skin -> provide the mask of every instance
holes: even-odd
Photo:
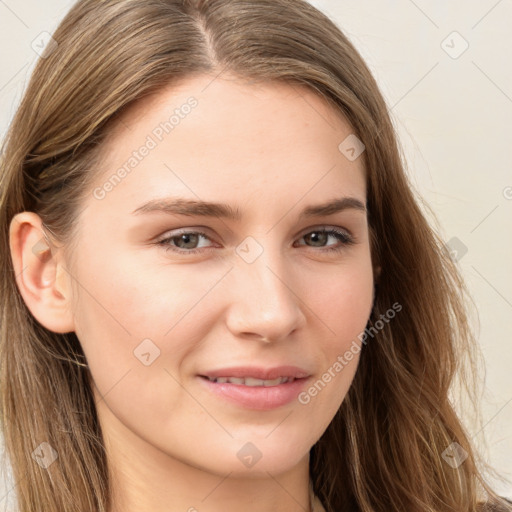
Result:
[[[307,405],[296,400],[272,410],[256,411],[229,402],[206,390],[197,373],[235,365],[273,366],[292,363],[311,372],[310,385],[318,380],[364,331],[372,306],[374,283],[366,212],[352,209],[316,218],[298,219],[303,208],[347,195],[366,203],[365,174],[362,157],[350,162],[337,147],[352,131],[348,123],[321,98],[304,88],[276,83],[248,84],[230,75],[193,77],[140,101],[125,112],[108,137],[104,161],[93,187],[101,187],[172,111],[194,96],[199,104],[105,197],[97,200],[91,189],[85,198],[72,251],[56,242],[37,256],[31,251],[43,234],[40,217],[30,211],[16,215],[11,225],[11,249],[20,291],[31,312],[42,325],[56,332],[75,331],[86,355],[93,380],[92,387],[112,469],[115,511],[133,512],[194,511],[205,512],[248,511],[302,512],[308,509],[309,451],[330,423],[350,387],[359,359],[358,353]],[[131,212],[149,200],[168,196],[223,202],[241,210],[241,221],[155,212],[135,215]],[[179,236],[167,245],[184,252],[179,254],[154,243],[182,228],[203,230],[209,237],[179,245]],[[145,366],[133,353],[145,338],[161,351],[151,364]],[[351,233],[355,243],[345,247],[332,235],[315,240],[310,234],[323,227]],[[264,251],[250,264],[235,251],[250,236]],[[250,441],[262,455],[252,467],[245,466],[236,454]],[[199,247],[202,253],[186,254],[187,248]],[[326,248],[338,246],[340,251],[326,252]]]

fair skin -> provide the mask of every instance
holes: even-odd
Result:
[[[366,204],[366,185],[362,157],[350,162],[337,147],[352,131],[348,123],[317,95],[301,87],[279,84],[247,84],[229,75],[213,80],[212,76],[194,77],[143,100],[124,113],[107,140],[104,165],[93,186],[100,187],[145,143],[149,134],[191,95],[199,102],[102,200],[88,193],[81,211],[72,255],[56,243],[42,256],[31,251],[43,235],[41,219],[33,212],[18,213],[11,225],[11,249],[20,291],[30,311],[41,324],[54,332],[77,332],[93,378],[92,388],[112,470],[115,512],[244,511],[303,512],[308,509],[309,451],[330,423],[348,391],[358,364],[358,354],[306,405],[295,399],[281,406],[260,411],[225,399],[207,389],[200,375],[208,370],[240,365],[267,367],[289,364],[308,370],[303,389],[308,390],[354,342],[367,324],[373,301],[373,276],[366,211],[354,207],[313,217],[299,217],[305,207],[323,204],[337,198],[352,197]],[[240,211],[240,219],[171,214],[161,211],[131,213],[151,199],[176,197],[227,204]],[[134,352],[144,339],[152,340],[143,352],[161,350],[151,364],[144,365]],[[240,461],[239,450],[254,445],[262,456],[251,468]],[[352,236],[354,243],[348,246],[332,235],[317,234],[320,229],[336,229]],[[180,242],[178,228],[207,234]],[[258,256],[249,264],[238,249]],[[172,235],[176,237],[165,246],[155,243]],[[185,253],[198,247],[198,254]]]

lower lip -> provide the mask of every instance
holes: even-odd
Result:
[[[199,379],[213,392],[243,407],[256,410],[271,410],[285,405],[291,402],[296,398],[303,388],[308,378],[295,379],[293,382],[289,382],[273,386],[249,386],[230,383],[217,383],[209,380],[208,378],[199,376]]]

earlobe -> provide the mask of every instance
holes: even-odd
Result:
[[[74,331],[74,324],[71,305],[71,283],[69,278],[62,268],[61,254],[56,246],[48,237],[44,230],[41,218],[33,212],[23,212],[16,215],[12,220],[10,226],[10,248],[17,286],[27,307],[38,322],[51,331],[61,333]]]

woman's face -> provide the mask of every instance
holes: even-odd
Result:
[[[282,84],[247,85],[228,75],[226,79],[198,76],[143,100],[123,114],[107,141],[104,165],[79,217],[77,247],[69,270],[74,282],[73,307],[76,332],[88,360],[102,428],[109,442],[124,446],[126,453],[152,455],[161,462],[169,458],[218,474],[278,473],[299,463],[327,428],[349,389],[358,363],[358,335],[365,329],[372,306],[373,278],[366,211],[365,175],[360,150],[350,128],[323,100],[305,89]],[[301,370],[307,377],[283,384],[256,381],[210,382],[205,376],[265,378],[298,376]],[[318,208],[337,200],[340,207]],[[343,355],[353,347],[350,362]]]

